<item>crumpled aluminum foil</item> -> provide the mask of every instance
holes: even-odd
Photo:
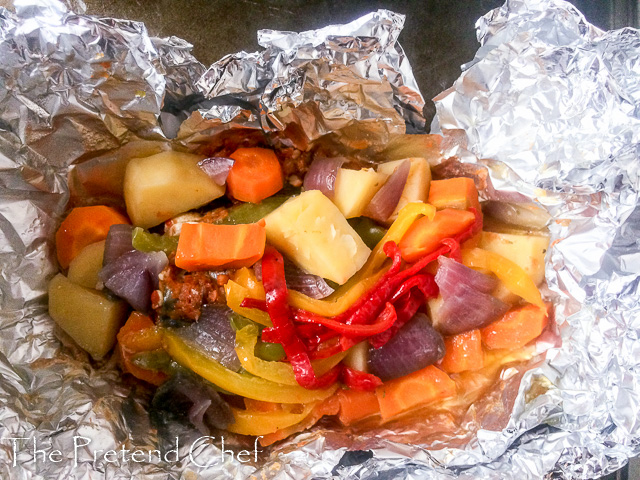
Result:
[[[76,15],[54,0],[16,0],[16,14],[0,9],[0,246],[0,477],[5,478],[182,478],[416,478],[594,477],[617,469],[638,450],[638,380],[636,375],[638,246],[639,225],[637,160],[638,36],[634,29],[605,33],[592,28],[570,4],[553,0],[509,1],[477,22],[481,49],[454,86],[437,99],[439,125],[452,147],[449,153],[488,165],[494,186],[502,192],[521,192],[552,212],[554,245],[548,255],[547,276],[564,344],[546,355],[505,370],[488,397],[493,410],[470,409],[454,439],[442,434],[405,444],[422,433],[423,425],[391,431],[345,432],[323,425],[283,443],[257,462],[237,462],[215,441],[210,445],[197,441],[198,432],[170,423],[160,434],[151,428],[146,410],[148,393],[123,382],[111,360],[91,367],[86,356],[58,331],[46,314],[46,279],[55,273],[52,237],[67,203],[117,195],[118,181],[102,186],[91,185],[90,178],[135,155],[175,147],[189,148],[231,127],[249,127],[275,131],[295,122],[310,139],[357,124],[383,140],[390,133],[421,129],[423,101],[397,38],[405,18],[384,9],[347,24],[304,33],[261,31],[258,36],[263,52],[230,54],[205,71],[182,39],[150,39],[141,23]],[[164,460],[110,462],[91,451],[114,449],[156,449],[159,444],[177,455]],[[337,465],[347,448],[373,449],[373,457],[356,465]]]

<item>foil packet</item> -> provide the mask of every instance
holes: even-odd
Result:
[[[454,86],[436,99],[439,125],[452,156],[486,166],[498,192],[524,194],[552,213],[553,248],[548,252],[546,272],[563,346],[503,372],[485,403],[493,408],[472,407],[455,435],[432,434],[421,425],[387,431],[337,431],[324,423],[263,453],[229,439],[231,447],[176,423],[158,431],[149,423],[148,392],[124,382],[112,360],[94,365],[56,328],[46,313],[46,282],[56,271],[52,238],[68,202],[113,198],[122,186],[115,180],[92,185],[91,177],[122,165],[126,158],[175,147],[189,149],[235,127],[279,131],[294,123],[311,141],[328,132],[357,132],[384,142],[389,134],[423,129],[423,102],[398,38],[405,17],[382,9],[348,24],[303,33],[259,31],[260,52],[229,55],[206,70],[190,53],[190,46],[179,38],[152,39],[141,23],[76,15],[54,0],[16,0],[16,14],[0,9],[0,236],[0,373],[0,475],[4,478],[312,478],[456,478],[502,478],[506,476],[588,478],[614,471],[638,451],[638,387],[636,374],[638,245],[637,86],[638,31],[628,29],[604,33],[590,26],[569,3],[551,0],[509,1],[477,22],[481,49]],[[347,449],[368,451],[347,456]]]

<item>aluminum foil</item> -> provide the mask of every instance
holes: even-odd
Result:
[[[525,478],[590,478],[620,468],[630,455],[637,454],[639,389],[637,375],[639,232],[637,147],[638,33],[629,29],[605,33],[591,27],[570,4],[557,1],[511,1],[478,21],[479,52],[456,83],[437,99],[438,122],[453,155],[488,166],[497,194],[520,192],[551,211],[554,244],[547,257],[548,296],[554,300],[563,346],[504,370],[492,389],[454,425],[445,417],[434,416],[429,422],[383,430],[345,431],[325,423],[253,458],[253,447],[217,432],[210,443],[184,425],[170,423],[154,430],[147,412],[149,392],[123,380],[111,359],[93,366],[46,315],[46,281],[57,271],[51,238],[67,205],[119,197],[121,183],[105,174],[121,167],[127,158],[171,148],[191,148],[230,128],[245,127],[274,131],[295,123],[310,141],[328,132],[369,132],[383,143],[388,134],[423,129],[422,98],[397,38],[405,18],[383,9],[343,26],[330,26],[310,33],[259,31],[260,52],[229,55],[206,70],[190,53],[190,45],[178,38],[151,39],[141,23],[77,15],[55,0],[17,0],[15,14],[0,9],[0,319],[0,477],[13,479],[246,478],[502,478],[519,475]],[[373,451],[350,462],[341,459],[348,448]],[[137,448],[145,452],[139,463],[131,457]],[[249,453],[242,462],[235,455],[244,447]],[[554,346],[542,341],[540,351]],[[111,448],[122,453],[105,457]]]

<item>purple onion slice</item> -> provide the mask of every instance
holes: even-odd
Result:
[[[103,266],[115,260],[123,254],[133,249],[132,242],[132,236],[133,226],[126,224],[117,224],[111,226],[107,235],[105,242],[105,248],[103,258]]]
[[[225,184],[230,171],[234,163],[233,159],[225,157],[211,157],[200,161],[198,165],[202,171],[208,175],[217,185],[221,186]]]
[[[453,335],[483,327],[502,316],[510,306],[489,294],[499,283],[496,279],[471,269],[454,260],[444,257],[440,257],[438,270],[435,279],[443,299],[443,303],[435,320],[437,329],[445,335]]]
[[[346,160],[344,157],[337,157],[335,158],[317,158],[313,160],[306,175],[305,176],[303,186],[305,190],[319,190],[328,198],[333,199],[334,195],[336,177],[339,169]]]
[[[176,333],[199,350],[231,370],[238,371],[241,365],[235,350],[235,332],[231,326],[230,319],[231,310],[223,305],[207,304],[202,307],[201,314],[197,321],[187,327],[179,329]]]
[[[160,410],[169,411],[181,417],[185,417],[204,435],[210,434],[210,427],[224,429],[235,420],[230,407],[220,396],[213,386],[205,380],[187,372],[179,371],[157,389],[152,401],[152,408]]]
[[[407,160],[400,164],[383,185],[372,198],[363,215],[371,218],[380,222],[384,222],[389,219],[399,202],[408,178],[411,162]]]
[[[319,276],[311,274],[295,265],[295,264],[286,258],[284,260],[285,278],[286,284],[288,289],[297,291],[315,299],[321,299],[325,298],[334,292],[334,289],[327,283],[325,279]],[[253,267],[257,279],[262,282],[262,268],[261,261],[258,261]]]
[[[395,336],[379,349],[369,348],[368,367],[369,371],[384,381],[404,376],[433,364],[444,356],[445,350],[443,338],[431,325],[430,321],[426,315],[419,313],[399,330]]]
[[[158,288],[160,272],[169,264],[165,252],[141,252],[134,249],[121,255],[116,259],[105,265],[99,273],[99,277],[104,284],[111,292],[127,301],[136,311],[148,311],[150,307],[150,300],[152,291]]]

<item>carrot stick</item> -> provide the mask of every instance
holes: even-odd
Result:
[[[478,197],[478,193],[473,179],[465,177],[456,177],[443,180],[435,180],[431,182],[428,200],[428,203],[432,205],[437,209],[452,208],[466,210],[471,207],[475,208],[477,211],[481,211]]]
[[[364,419],[380,413],[380,408],[377,396],[374,391],[367,391],[348,389],[338,390],[337,396],[340,404],[340,409],[338,417],[340,421],[343,425],[350,425]]]
[[[266,236],[264,225],[260,223],[232,225],[221,225],[201,223],[186,223],[182,226],[175,259],[175,266],[188,271],[205,270],[216,268],[238,268],[250,266],[262,257],[265,248]]]
[[[449,209],[445,209],[436,212],[432,220],[427,217],[423,217],[415,222],[409,229],[400,242],[399,247],[403,258],[408,262],[412,262],[430,253],[440,246],[443,239],[455,236],[474,223],[475,217],[473,213],[465,210]]]
[[[482,339],[480,330],[476,329],[471,331],[445,338],[445,355],[441,362],[441,366],[444,371],[448,373],[460,373],[458,372],[477,370],[484,366],[484,354],[482,348]]]
[[[81,250],[88,245],[105,239],[111,226],[115,224],[130,224],[129,220],[113,208],[102,205],[79,207],[73,209],[61,224],[56,234],[56,247],[58,260],[62,268],[66,269]]]
[[[257,203],[283,189],[283,176],[281,167],[275,154],[272,150],[261,148],[239,148],[229,156],[235,161],[227,178],[227,185],[230,195],[241,201]]]
[[[499,320],[481,329],[482,339],[485,346],[490,349],[517,349],[522,347],[539,336],[545,328],[548,322],[547,310],[530,304],[525,306],[513,309],[509,311]]]
[[[388,381],[376,389],[382,419],[387,420],[393,417],[413,408],[425,405],[439,399],[455,395],[456,391],[456,383],[444,372],[432,365],[402,377]]]

